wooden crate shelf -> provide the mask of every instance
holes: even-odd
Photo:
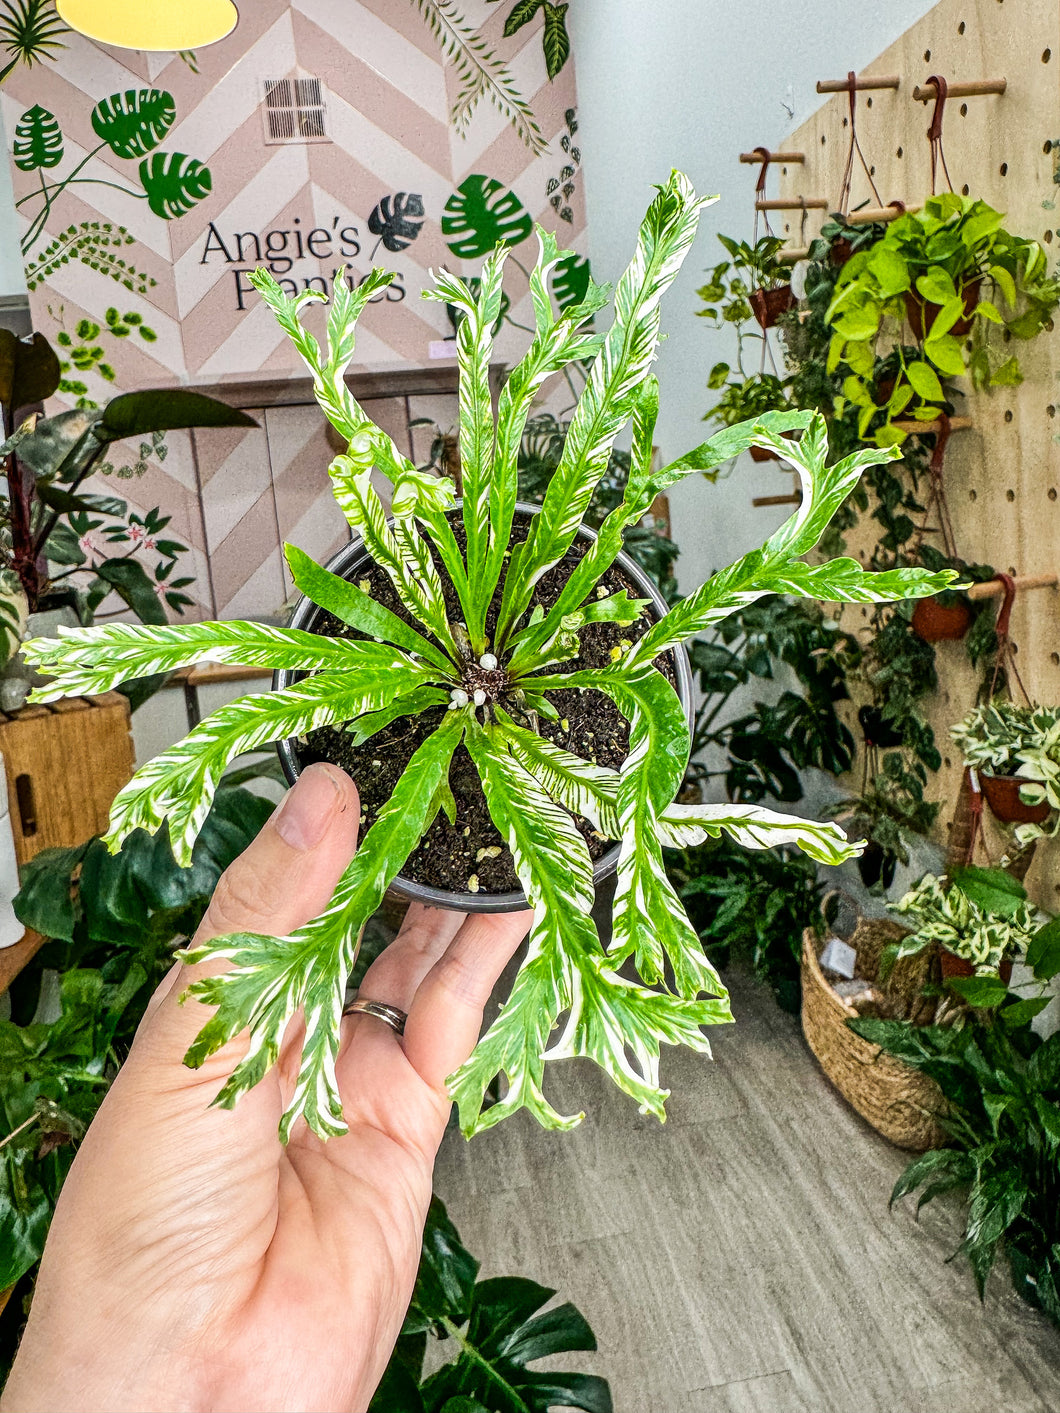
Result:
[[[27,706],[0,716],[0,749],[5,763],[11,820],[18,863],[22,866],[45,848],[74,846],[105,830],[112,800],[133,773],[134,758],[128,700],[116,691],[99,696],[58,701],[50,704]]]

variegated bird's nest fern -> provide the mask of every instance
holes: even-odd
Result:
[[[525,1106],[546,1126],[569,1127],[580,1117],[558,1114],[543,1094],[545,1060],[589,1055],[647,1111],[664,1116],[658,1061],[663,1041],[710,1053],[702,1027],[731,1019],[727,997],[666,875],[661,849],[726,833],[751,848],[793,842],[824,863],[837,863],[855,851],[835,825],[802,821],[753,806],[674,804],[690,754],[689,728],[677,694],[653,662],[667,651],[761,595],[781,593],[833,601],[870,602],[935,593],[953,577],[914,569],[871,574],[850,558],[811,566],[803,561],[866,466],[890,459],[892,450],[864,450],[827,467],[825,425],[819,414],[775,413],[725,430],[677,461],[653,470],[652,445],[659,390],[649,371],[659,344],[659,304],[690,246],[703,202],[675,172],[645,214],[634,258],[615,290],[613,321],[605,334],[591,331],[611,292],[591,282],[582,301],[556,317],[548,279],[565,254],[544,230],[530,284],[536,327],[530,348],[502,388],[494,417],[488,376],[506,249],[486,258],[477,290],[443,270],[426,296],[459,308],[459,436],[466,549],[461,552],[449,517],[455,491],[448,481],[416,469],[357,403],[345,382],[360,311],[393,276],[376,269],[356,289],[335,280],[324,350],[300,321],[303,308],[324,295],[310,291],[290,300],[263,269],[252,280],[311,371],[319,404],[349,447],[329,468],[336,500],[419,629],[289,545],[286,552],[297,587],[368,640],[341,639],[249,622],[212,622],[183,626],[117,625],[71,630],[27,646],[26,656],[54,679],[34,700],[105,691],[128,679],[208,660],[305,672],[293,687],[231,701],[139,771],[114,801],[107,843],[116,850],[132,830],[167,824],[176,858],[186,864],[222,773],[234,757],[272,741],[355,720],[361,738],[397,718],[445,705],[437,727],[417,749],[321,916],[287,936],[234,934],[185,953],[187,960],[224,959],[227,970],[192,984],[191,992],[216,1009],[185,1057],[192,1066],[245,1030],[250,1046],[214,1102],[229,1107],[273,1065],[289,1021],[304,1010],[306,1029],[297,1088],[280,1124],[284,1139],[300,1115],[323,1138],[346,1130],[334,1072],[346,986],[364,924],[449,796],[448,771],[457,743],[465,743],[533,914],[528,948],[508,1002],[450,1086],[468,1135]],[[686,475],[715,468],[753,444],[775,451],[796,468],[804,486],[801,507],[764,545],[713,577],[658,620],[621,658],[601,670],[561,671],[577,653],[579,628],[594,619],[630,623],[642,606],[623,594],[593,593],[621,548],[624,530],[641,521],[655,497]],[[509,549],[517,496],[517,458],[522,430],[543,382],[577,359],[590,369],[558,465],[524,542]],[[607,695],[629,723],[629,756],[615,772],[543,740],[515,707],[560,687],[593,688]],[[536,584],[570,547],[620,431],[632,421],[631,469],[622,503],[610,513],[551,608],[529,611]],[[591,917],[594,871],[573,813],[620,845],[612,934],[605,950]],[[432,546],[458,594],[462,622],[448,621]],[[393,483],[391,520],[370,480],[373,467]],[[508,1086],[501,1100],[483,1112],[485,1090],[500,1073]],[[497,593],[500,613],[487,639],[487,611]],[[641,982],[618,973],[631,957]]]

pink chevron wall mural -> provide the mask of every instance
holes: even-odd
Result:
[[[577,250],[584,236],[573,61],[568,61],[561,6],[413,0],[259,0],[242,6],[237,30],[193,59],[103,47],[70,32],[53,61],[14,71],[0,95],[12,156],[33,322],[69,362],[60,398],[104,400],[118,391],[178,383],[210,388],[257,413],[261,431],[171,433],[163,461],[149,448],[132,448],[115,468],[132,507],[162,506],[191,552],[195,614],[273,613],[287,596],[278,544],[285,535],[322,558],[345,537],[345,526],[324,508],[329,450],[322,420],[307,415],[308,389],[301,365],[246,280],[249,269],[264,263],[290,289],[329,289],[341,270],[354,282],[380,263],[399,276],[362,317],[353,374],[402,381],[376,410],[422,456],[424,435],[407,430],[409,416],[452,422],[453,330],[444,306],[419,299],[429,268],[446,265],[470,275],[498,238],[512,242],[506,320],[496,342],[499,361],[518,357],[533,319],[525,275],[534,253],[533,222],[558,232],[561,244]],[[574,298],[588,265],[577,258],[558,274],[557,296]]]

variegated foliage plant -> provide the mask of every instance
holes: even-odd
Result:
[[[710,1052],[702,1027],[731,1019],[726,994],[666,876],[661,849],[727,833],[750,848],[793,841],[822,862],[837,863],[854,851],[835,825],[800,821],[757,807],[674,804],[689,757],[689,730],[678,695],[654,664],[659,656],[759,596],[778,593],[860,603],[936,593],[951,577],[917,570],[870,574],[849,558],[812,566],[803,561],[867,466],[890,458],[892,451],[868,449],[827,467],[825,423],[810,413],[773,414],[729,429],[658,471],[651,464],[659,388],[649,372],[659,343],[659,304],[691,244],[703,202],[676,172],[646,212],[633,261],[618,283],[609,330],[590,331],[610,292],[591,283],[582,302],[557,318],[548,293],[548,277],[565,254],[545,230],[530,282],[536,327],[529,350],[507,379],[494,418],[488,376],[506,251],[499,247],[484,263],[477,292],[445,270],[426,295],[462,309],[458,338],[464,553],[453,536],[451,483],[418,471],[356,403],[343,377],[353,355],[356,317],[392,276],[376,269],[355,289],[336,279],[323,350],[300,320],[315,291],[289,299],[263,269],[253,281],[312,373],[318,402],[349,447],[330,467],[335,495],[353,530],[388,575],[418,630],[290,545],[286,553],[296,585],[314,602],[367,636],[355,642],[249,622],[81,629],[34,643],[26,655],[55,678],[35,699],[106,690],[125,679],[207,660],[296,670],[307,675],[285,690],[243,697],[220,709],[143,768],[115,800],[107,841],[116,850],[133,829],[168,827],[176,857],[187,862],[223,769],[240,753],[330,724],[354,723],[361,740],[396,718],[445,707],[362,842],[324,914],[286,937],[235,934],[185,954],[187,960],[224,959],[227,969],[190,987],[215,1012],[186,1055],[192,1066],[245,1030],[250,1046],[214,1102],[230,1107],[275,1061],[284,1031],[300,1009],[307,1029],[297,1085],[280,1127],[284,1138],[299,1115],[323,1138],[346,1129],[334,1073],[345,987],[363,925],[440,809],[451,809],[447,771],[458,743],[465,743],[534,915],[528,949],[507,1004],[450,1086],[468,1135],[525,1106],[546,1126],[568,1128],[581,1116],[558,1114],[543,1094],[545,1060],[589,1055],[646,1110],[664,1117],[658,1058],[663,1041]],[[764,545],[713,577],[664,616],[618,661],[599,671],[565,672],[583,624],[601,619],[630,624],[644,605],[624,594],[593,592],[656,495],[689,474],[713,469],[753,444],[775,450],[799,470],[805,495],[799,510]],[[519,436],[545,379],[577,360],[590,370],[560,461],[527,537],[507,555],[515,511]],[[548,690],[594,688],[610,697],[630,725],[629,755],[618,772],[559,749],[533,730],[534,710],[549,714]],[[567,553],[620,430],[632,420],[633,453],[627,490],[549,611],[529,610],[536,583]],[[605,950],[592,919],[593,866],[572,812],[620,844],[612,937]],[[459,595],[462,622],[448,622],[430,545]],[[390,521],[371,481],[373,467],[394,486]],[[483,1097],[498,1072],[508,1080],[504,1098],[483,1112]],[[497,628],[487,636],[487,608],[499,600]],[[640,983],[618,972],[632,957]]]

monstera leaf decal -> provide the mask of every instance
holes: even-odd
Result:
[[[368,219],[368,230],[377,237],[389,252],[398,252],[408,247],[417,237],[421,230],[425,213],[421,195],[414,193],[398,192],[395,196],[384,196],[373,209]]]
[[[589,288],[591,276],[590,263],[587,257],[579,256],[573,252],[556,264],[551,286],[561,312],[582,301],[585,297]]]
[[[441,221],[441,229],[453,254],[460,259],[474,259],[486,255],[501,240],[513,247],[531,234],[533,224],[531,218],[513,191],[505,189],[499,179],[473,174],[467,178],[447,201]]]
[[[212,184],[210,171],[204,164],[181,153],[156,153],[139,164],[139,175],[152,212],[165,219],[175,219],[183,216],[200,200],[210,192]]]
[[[57,120],[51,112],[38,104],[24,112],[16,127],[13,154],[15,164],[20,170],[29,171],[55,167],[62,160],[64,149],[63,137]]]
[[[94,131],[116,156],[127,159],[143,156],[157,146],[172,125],[177,110],[171,93],[155,89],[130,89],[122,93],[115,93],[100,101],[92,111],[91,122]]]

